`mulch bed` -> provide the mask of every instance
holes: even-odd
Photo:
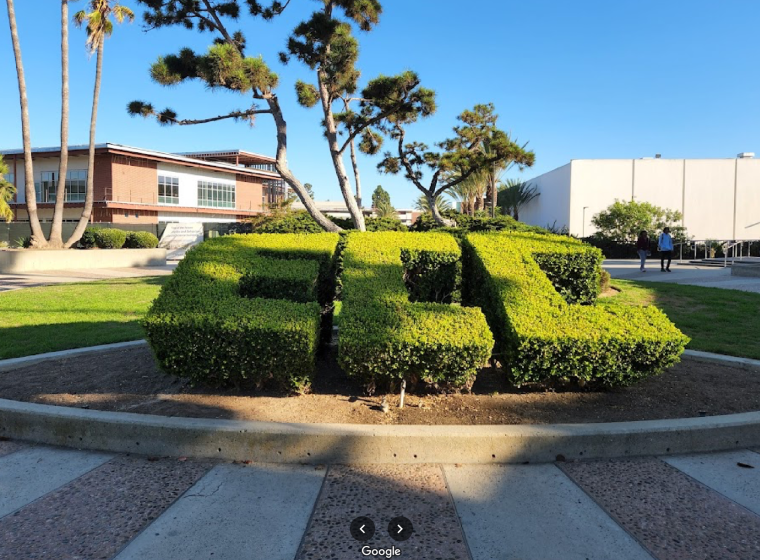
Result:
[[[146,346],[46,362],[0,373],[0,398],[39,403],[103,410],[188,417],[311,423],[422,424],[528,424],[613,422],[717,415],[760,410],[760,371],[698,362],[686,359],[660,376],[646,380],[632,387],[601,391],[568,390],[562,391],[515,389],[507,386],[500,371],[483,368],[470,394],[407,395],[405,409],[397,409],[398,395],[389,395],[389,412],[381,410],[382,395],[366,396],[361,387],[345,376],[331,354],[321,358],[312,394],[294,396],[273,392],[240,392],[189,386],[187,381],[166,375],[159,369]]]

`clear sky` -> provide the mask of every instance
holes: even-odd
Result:
[[[431,144],[448,136],[458,113],[476,103],[494,102],[503,128],[536,152],[535,168],[509,174],[525,180],[579,158],[634,158],[662,153],[663,157],[732,157],[743,151],[760,152],[760,73],[757,62],[760,51],[760,3],[749,0],[580,0],[575,2],[539,0],[484,0],[466,3],[450,0],[384,0],[381,24],[371,33],[359,33],[362,83],[379,74],[393,74],[408,69],[418,71],[424,85],[437,90],[439,109],[435,116],[410,128],[408,137]],[[158,55],[171,53],[186,45],[202,51],[210,43],[210,35],[176,29],[144,32],[140,8],[134,0],[122,0],[139,13],[135,24],[122,26],[107,43],[97,142],[111,142],[174,152],[236,148],[273,155],[275,148],[274,128],[269,115],[260,116],[255,126],[226,122],[189,127],[165,127],[126,115],[125,105],[134,98],[150,101],[160,108],[171,106],[182,117],[207,117],[248,106],[248,100],[228,92],[210,92],[197,83],[165,88],[151,82],[147,67]],[[293,81],[312,78],[308,69],[296,62],[283,67],[276,58],[293,26],[319,5],[312,0],[293,0],[283,16],[270,24],[244,17],[239,24],[248,37],[248,55],[261,54],[281,78],[279,93],[289,124],[289,163],[301,181],[314,183],[317,199],[341,198],[320,126],[320,110],[300,108],[295,101]],[[31,105],[32,142],[34,146],[58,146],[60,114],[59,13],[57,1],[15,0]],[[86,144],[95,63],[84,52],[84,30],[71,29],[71,144]],[[15,71],[4,2],[0,10],[0,107],[0,148],[22,147]],[[419,193],[403,177],[381,175],[375,169],[379,157],[362,157],[360,162],[366,199],[378,183],[388,190],[396,207],[410,207]],[[72,14],[85,3],[71,2]]]

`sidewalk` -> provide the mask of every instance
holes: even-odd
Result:
[[[639,260],[605,260],[602,267],[609,272],[613,279],[635,280],[645,282],[665,282],[698,286],[737,290],[760,293],[760,278],[742,277],[731,276],[731,268],[713,267],[688,264],[686,260],[683,264],[679,264],[677,260],[673,260],[670,273],[661,272],[659,259],[647,259],[645,274],[639,271]]]
[[[290,465],[243,464],[94,453],[0,441],[0,558],[96,558],[182,560],[189,558],[290,560],[365,559],[360,549],[401,550],[400,558],[489,560],[507,558],[542,559],[760,558],[760,452],[748,450],[705,455],[528,465],[463,466],[459,465],[379,465],[322,467]],[[374,521],[375,533],[364,543],[351,537],[350,522],[361,515]],[[395,541],[389,535],[390,520],[406,516],[414,529],[407,541]]]
[[[0,274],[0,292],[23,288],[63,283],[72,283],[121,278],[131,278],[170,275],[177,266],[176,262],[165,266],[130,268],[114,268],[48,271],[18,274]]]

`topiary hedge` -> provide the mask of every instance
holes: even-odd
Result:
[[[494,342],[483,314],[478,309],[435,303],[411,302],[404,280],[404,268],[401,255],[406,250],[407,262],[421,262],[420,255],[431,254],[437,257],[424,257],[426,262],[444,263],[444,267],[432,266],[448,285],[455,281],[450,263],[460,260],[460,248],[452,236],[440,233],[414,234],[393,232],[371,233],[349,233],[343,254],[342,297],[339,337],[339,362],[347,374],[358,377],[370,386],[386,385],[402,379],[460,387],[471,385],[479,367],[489,358]]]
[[[127,233],[122,230],[110,228],[105,228],[103,229],[97,229],[94,234],[96,245],[101,249],[118,249],[123,247],[127,237]]]
[[[188,252],[155,300],[144,321],[147,337],[162,368],[169,373],[190,378],[194,382],[223,386],[227,385],[260,387],[269,385],[302,391],[311,381],[320,334],[322,307],[318,301],[318,286],[321,281],[334,286],[331,274],[325,273],[326,279],[319,277],[323,263],[334,263],[339,235],[323,233],[318,235],[289,234],[285,235],[233,235],[210,239]],[[291,279],[299,278],[313,287],[308,298],[299,294],[297,302],[283,298],[293,292]],[[284,278],[282,290],[278,289],[278,278]],[[307,259],[307,264],[300,264],[299,259]]]
[[[597,251],[569,238],[521,233],[493,233],[489,234],[468,234],[463,242],[465,283],[463,301],[482,307],[496,339],[496,352],[502,359],[513,383],[544,382],[566,378],[609,385],[626,385],[654,374],[677,362],[689,339],[676,328],[663,313],[654,307],[634,308],[569,305],[555,287],[555,283],[569,300],[589,303],[598,288],[599,269],[589,266],[600,258]],[[542,266],[547,266],[554,279],[554,285]],[[592,269],[584,272],[584,265]]]
[[[152,233],[145,231],[139,231],[137,232],[130,232],[126,235],[126,239],[124,245],[125,248],[144,248],[149,249],[158,247],[159,242],[158,238]]]
[[[83,233],[83,234],[79,241],[80,246],[85,249],[89,249],[93,248],[97,245],[96,238],[96,234],[99,228],[88,226]]]

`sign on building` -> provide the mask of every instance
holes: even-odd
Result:
[[[202,223],[169,223],[163,233],[158,247],[167,249],[167,260],[178,260],[183,258],[185,254],[190,248],[203,242],[204,238],[204,229]]]

